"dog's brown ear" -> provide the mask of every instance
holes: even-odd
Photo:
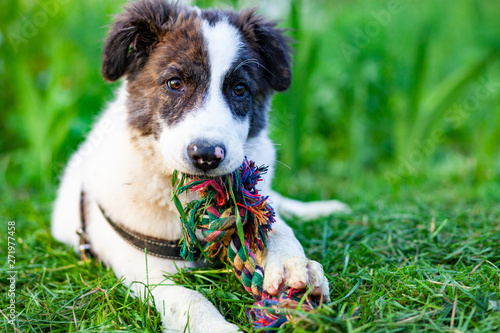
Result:
[[[126,11],[118,15],[115,22],[111,28],[104,47],[102,66],[102,74],[105,79],[112,82],[118,79],[125,74],[129,74],[141,68],[147,59],[151,51],[158,41],[163,32],[163,28],[170,18],[177,14],[178,9],[176,5],[172,5],[160,0],[142,0],[144,1],[133,2],[125,7]]]
[[[276,23],[267,20],[261,16],[255,13],[255,10],[248,10],[241,13],[236,19],[234,24],[239,27],[244,37],[257,52],[260,56],[261,64],[264,68],[264,74],[271,87],[277,91],[284,91],[291,85],[291,57],[290,38],[284,35],[284,30],[276,27]]]

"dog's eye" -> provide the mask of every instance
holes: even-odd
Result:
[[[167,86],[170,90],[177,91],[181,90],[183,86],[183,83],[181,79],[177,77],[173,77],[175,78],[170,78],[167,82]]]
[[[246,86],[242,84],[238,84],[234,86],[233,91],[233,95],[238,97],[242,97],[246,94],[247,90]]]

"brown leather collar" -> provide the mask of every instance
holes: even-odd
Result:
[[[80,198],[80,222],[81,220],[80,226],[77,230],[77,234],[79,235],[80,239],[80,243],[79,247],[80,255],[81,260],[86,261],[93,257],[96,258],[98,257],[92,252],[90,244],[88,241],[86,230],[86,222],[87,218],[86,209],[87,207],[85,193],[82,188]]]
[[[131,245],[142,252],[146,251],[147,254],[161,258],[176,260],[185,260],[180,254],[181,252],[180,241],[171,241],[145,235],[127,228],[126,227],[115,222],[107,215],[102,207],[98,204],[99,209],[111,227],[126,241]],[[82,260],[86,260],[89,257],[96,257],[92,252],[90,244],[86,236],[85,192],[82,189],[81,194],[80,202],[81,222],[81,226],[78,231],[80,238],[80,251]],[[200,259],[201,253],[198,249],[194,255],[195,260]]]

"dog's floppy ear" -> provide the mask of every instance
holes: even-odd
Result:
[[[290,58],[291,49],[289,45],[290,39],[284,35],[284,30],[277,28],[275,23],[267,20],[261,16],[255,13],[255,10],[248,10],[241,13],[235,23],[239,26],[244,37],[258,53],[261,59],[261,65],[264,66],[264,74],[271,87],[277,91],[284,91],[290,86],[291,82],[291,56]]]
[[[104,48],[102,66],[102,74],[105,79],[112,82],[118,79],[125,74],[131,73],[140,68],[145,62],[151,51],[158,41],[163,32],[162,28],[174,14],[177,10],[176,5],[170,5],[161,0],[145,0],[134,2],[125,7],[126,11],[118,15],[115,22],[111,28]]]

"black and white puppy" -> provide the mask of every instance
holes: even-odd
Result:
[[[52,232],[55,238],[78,249],[80,241],[77,231],[85,220],[85,232],[93,252],[140,297],[144,296],[143,283],[161,284],[151,289],[155,305],[162,317],[165,331],[183,331],[188,323],[190,332],[236,332],[238,327],[226,321],[213,305],[200,294],[180,286],[173,286],[164,276],[164,272],[173,273],[177,267],[198,267],[200,263],[147,256],[147,268],[144,251],[138,250],[115,231],[105,216],[128,230],[163,240],[177,241],[182,237],[178,213],[171,200],[171,177],[174,169],[189,174],[223,175],[239,167],[245,156],[259,164],[269,165],[269,171],[260,189],[262,194],[269,195],[274,207],[304,217],[313,217],[347,209],[338,201],[319,202],[307,204],[284,198],[271,191],[270,185],[276,153],[266,131],[268,109],[273,91],[286,91],[291,81],[289,48],[281,31],[253,11],[235,12],[190,8],[157,0],[147,0],[129,4],[124,13],[120,14],[111,29],[104,50],[102,73],[106,80],[113,81],[124,78],[115,100],[106,109],[83,144],[70,160],[61,182],[52,217]],[[313,294],[329,297],[329,287],[320,264],[306,258],[302,247],[283,220],[278,216],[269,237],[265,268],[264,289],[274,295],[283,287],[313,288]]]

